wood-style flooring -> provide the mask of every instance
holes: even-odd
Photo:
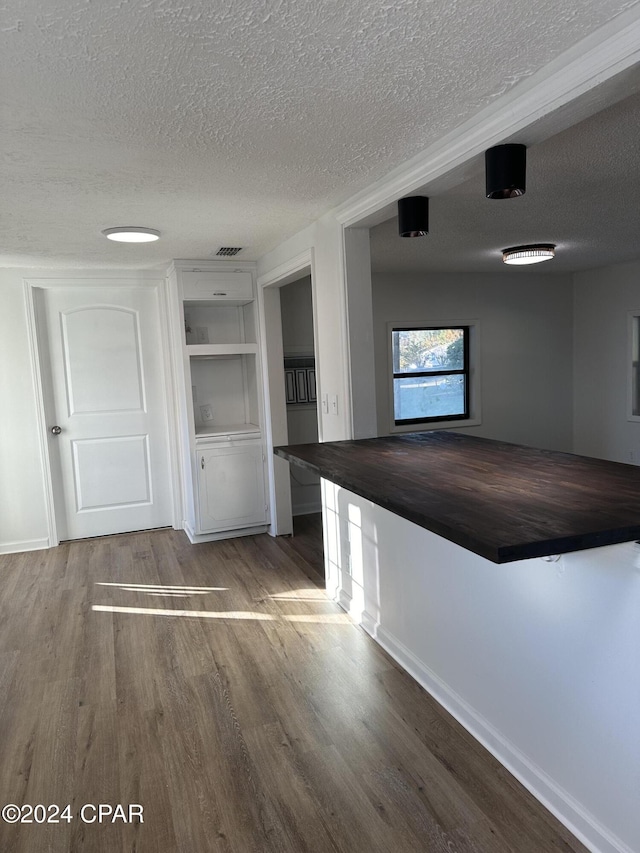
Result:
[[[0,557],[0,804],[70,806],[71,821],[54,824],[0,824],[1,853],[66,853],[72,851],[219,853],[554,853],[586,850],[324,594],[318,574],[321,569],[317,522],[302,520],[295,538],[275,540],[265,535],[192,546],[181,532],[166,530],[66,543],[52,550]],[[142,804],[145,823],[83,823],[78,815],[83,804]]]

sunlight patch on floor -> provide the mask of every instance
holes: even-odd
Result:
[[[170,595],[174,594],[191,595],[204,595],[211,592],[228,591],[228,587],[199,587],[183,585],[146,584],[134,583],[96,582],[96,585],[117,588],[129,592],[140,592],[150,594],[163,594]]]
[[[326,601],[327,597],[323,589],[307,588],[293,591],[278,593],[269,596],[270,599],[276,601],[296,601],[315,602]]]
[[[108,605],[92,605],[92,610],[98,612],[118,613],[129,614],[182,617],[212,619],[246,620],[269,621],[275,621],[275,617],[268,614],[258,613],[247,611],[204,611],[151,608]]]
[[[134,607],[110,605],[92,605],[92,611],[118,614],[163,616],[223,620],[232,620],[307,623],[344,624],[352,624],[348,616],[342,613],[328,614],[276,615],[246,611],[201,611]]]

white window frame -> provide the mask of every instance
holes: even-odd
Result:
[[[443,429],[460,429],[481,425],[481,391],[479,358],[480,346],[480,322],[476,319],[464,319],[414,318],[387,322],[387,363],[389,433],[404,433]],[[392,330],[406,328],[444,328],[453,327],[458,328],[465,326],[469,328],[469,417],[463,419],[457,418],[449,420],[427,421],[409,424],[395,424],[393,381],[393,363]]]
[[[635,414],[633,405],[634,399],[634,382],[638,382],[638,370],[640,370],[640,366],[635,365],[635,360],[640,350],[640,309],[632,311],[628,311],[627,332],[627,421],[632,422],[640,422],[640,414]],[[640,390],[638,396],[640,402]]]

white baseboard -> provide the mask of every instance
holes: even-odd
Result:
[[[635,853],[628,846],[602,825],[540,768],[536,765],[461,697],[444,682],[397,639],[370,617],[362,620],[361,625],[391,656],[404,669],[504,766],[571,832],[594,853]],[[342,605],[342,596],[338,595],[338,603]]]
[[[377,636],[379,628],[379,620],[376,619],[366,611],[363,611],[360,622],[361,625],[364,629],[372,638],[377,640]]]
[[[44,539],[28,540],[14,542],[0,543],[0,554],[18,553],[46,549],[50,547],[49,538]]]
[[[340,587],[338,591],[337,601],[340,606],[349,614],[352,600],[352,596],[347,593],[344,589]]]

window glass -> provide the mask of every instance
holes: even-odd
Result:
[[[394,373],[400,373],[451,370],[464,370],[464,330],[460,328],[444,328],[442,329],[410,329],[393,331]]]
[[[420,421],[436,417],[453,416],[463,416],[465,412],[465,380],[463,376],[455,375],[453,376],[437,376],[394,379],[394,408],[396,420],[411,420]]]

